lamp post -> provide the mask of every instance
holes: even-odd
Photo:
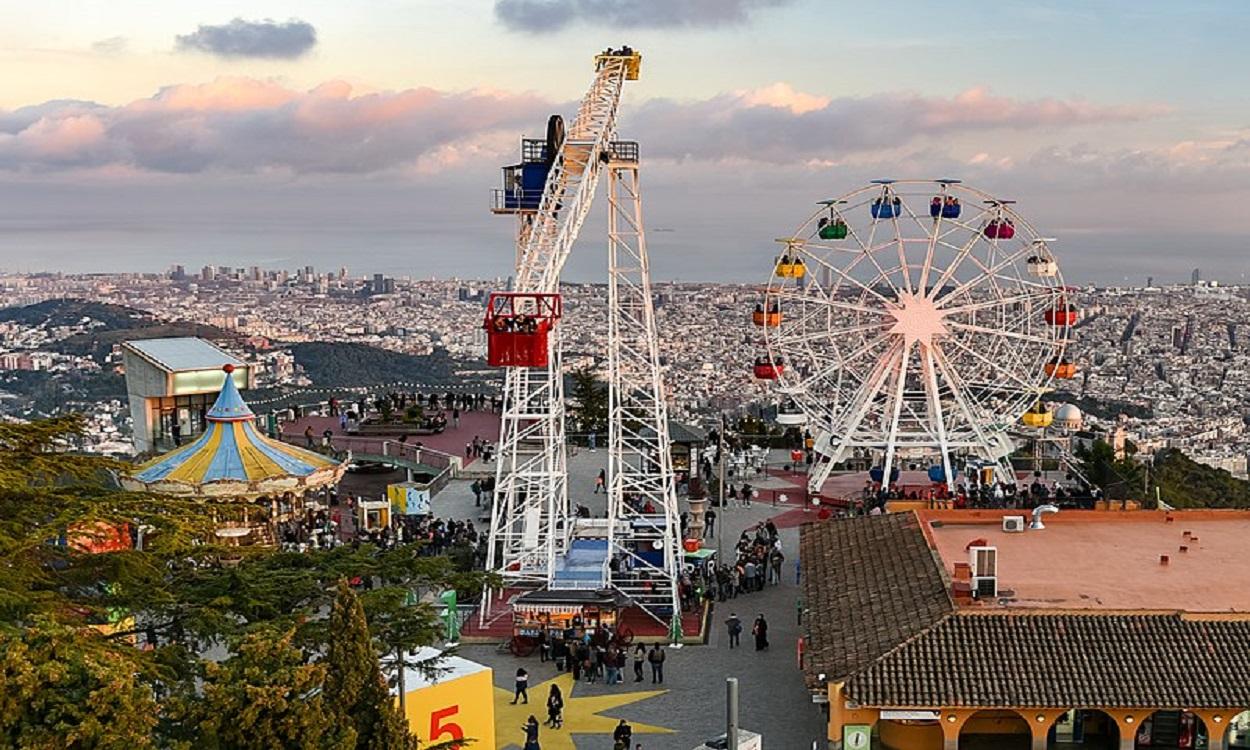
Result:
[[[725,418],[722,410],[720,414],[720,428],[718,432],[718,450],[717,454],[719,478],[718,485],[718,505],[720,509],[716,531],[717,537],[717,558],[720,564],[724,565],[723,550],[723,532],[727,517],[727,513],[725,485],[725,466],[726,462],[725,449]]]

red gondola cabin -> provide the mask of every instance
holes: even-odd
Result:
[[[562,314],[561,295],[550,294],[498,292],[490,294],[483,326],[488,335],[488,362],[491,366],[508,367],[546,367],[549,359],[548,334]]]
[[[1045,319],[1048,324],[1059,327],[1071,327],[1077,322],[1078,314],[1076,308],[1072,307],[1066,300],[1061,298],[1054,307],[1045,311]]]
[[[767,358],[761,357],[756,359],[753,368],[753,373],[756,378],[763,380],[774,380],[779,377],[784,368],[783,360],[777,359],[774,363]]]

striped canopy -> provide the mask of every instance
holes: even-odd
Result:
[[[243,400],[229,374],[233,367],[227,364],[227,376],[216,402],[206,415],[208,424],[205,432],[193,442],[138,466],[127,476],[122,477],[122,484],[129,489],[192,496],[247,499],[291,492],[298,493],[339,482],[346,465],[326,456],[271,439],[261,433],[255,426],[255,415]]]

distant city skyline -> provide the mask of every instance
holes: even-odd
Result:
[[[591,77],[590,56],[604,46],[628,43],[644,52],[642,80],[631,84],[622,107],[621,136],[642,141],[644,198],[657,279],[760,281],[766,277],[773,238],[792,230],[824,199],[882,177],[957,177],[1019,203],[1018,209],[1050,237],[1070,282],[1183,281],[1199,265],[1205,278],[1241,283],[1250,261],[1250,103],[1220,71],[1250,69],[1250,14],[1230,12],[1228,2],[1001,2],[975,12],[911,0],[882,7],[803,0],[624,0],[605,15],[583,0],[478,0],[351,5],[291,0],[164,5],[158,17],[137,0],[0,8],[0,72],[0,270],[160,270],[170,265],[313,265],[408,276],[507,276],[512,260],[512,222],[487,213],[487,191],[500,183],[499,166],[515,160],[519,136],[540,134],[548,112],[570,113]],[[571,281],[603,276],[602,212],[596,211],[566,272]]]

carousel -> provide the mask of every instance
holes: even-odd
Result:
[[[340,481],[348,462],[273,440],[257,430],[255,414],[244,401],[230,376],[234,366],[228,364],[221,392],[206,416],[206,431],[190,443],[140,465],[119,480],[126,489],[173,496],[190,497],[222,503],[216,533],[222,542],[235,546],[275,543],[281,524],[302,522],[319,508],[317,500]]]

